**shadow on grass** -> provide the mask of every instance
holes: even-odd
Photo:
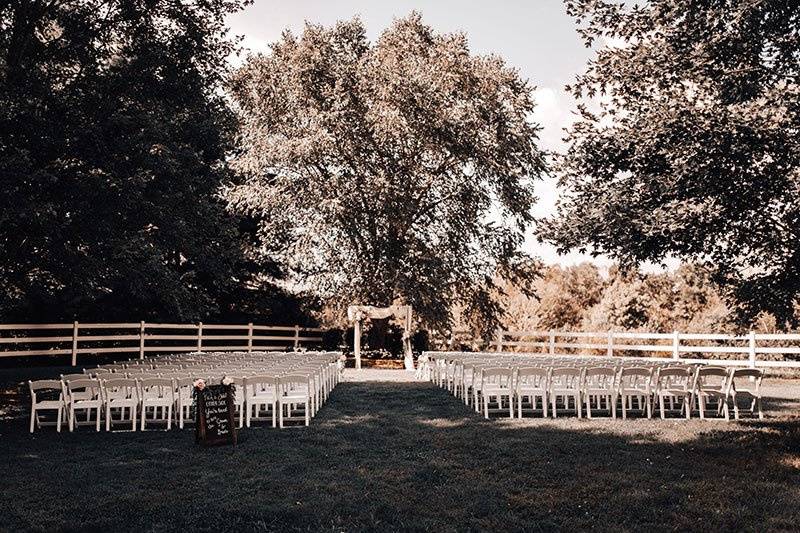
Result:
[[[448,394],[426,383],[341,383],[309,427],[280,431],[265,427],[244,430],[238,447],[204,449],[194,446],[192,431],[97,434],[90,430],[60,436],[51,429],[29,436],[22,420],[0,424],[0,459],[6,467],[0,494],[1,529],[176,529],[181,528],[239,530],[568,530],[593,528],[603,530],[794,530],[800,522],[799,422],[796,418],[734,424],[673,421],[484,420]],[[685,432],[675,440],[672,431]]]

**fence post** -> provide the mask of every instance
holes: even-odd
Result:
[[[503,351],[503,330],[498,328],[496,332],[497,340],[496,339],[497,351],[498,353]]]
[[[252,353],[253,337],[253,323],[249,321],[248,326],[247,348],[248,353]]]
[[[609,330],[607,336],[607,356],[609,357],[613,357],[613,345],[614,339],[612,330]]]
[[[674,331],[673,334],[672,359],[677,360],[680,358],[680,335],[678,331]]]
[[[202,321],[198,323],[197,330],[197,351],[200,352],[202,351],[202,337],[203,325]]]
[[[295,325],[294,328],[294,348],[296,351],[299,347],[299,337],[300,329],[299,325]]]
[[[749,364],[750,368],[756,368],[756,337],[754,331],[749,331]]]
[[[145,321],[140,321],[139,338],[139,358],[141,361],[144,357],[145,337]]]
[[[77,360],[78,337],[79,329],[79,325],[78,321],[74,321],[73,324],[72,349],[71,352],[71,366],[76,366]]]
[[[555,354],[555,333],[553,330],[549,330],[549,352],[550,356]]]

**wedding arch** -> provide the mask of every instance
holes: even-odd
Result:
[[[412,317],[412,307],[409,305],[394,305],[387,307],[381,307],[358,305],[350,305],[347,312],[349,321],[354,324],[354,349],[356,361],[356,369],[361,369],[361,338],[362,322],[366,319],[375,319],[398,318],[402,319],[404,328],[403,339],[404,363],[405,369],[413,371],[414,367],[411,343]]]

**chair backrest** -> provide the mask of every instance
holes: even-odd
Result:
[[[513,369],[509,368],[503,368],[493,367],[491,368],[483,368],[481,371],[481,378],[483,386],[490,385],[495,387],[508,388],[510,389],[512,385]]]
[[[727,369],[720,367],[702,366],[697,369],[695,380],[695,388],[701,390],[726,390],[729,376],[731,372]]]
[[[592,367],[584,369],[584,382],[586,387],[597,389],[613,389],[615,385],[617,373],[616,368],[608,366],[610,367]]]
[[[581,381],[582,369],[573,367],[559,367],[557,368],[553,368],[550,372],[550,380],[551,388],[555,387],[561,389],[579,389]]]
[[[544,389],[548,386],[549,370],[541,367],[521,367],[517,369],[517,379],[516,384],[517,388],[523,387],[530,388],[537,388]]]
[[[147,378],[139,379],[138,384],[141,397],[152,398],[174,398],[174,381],[170,378],[165,378],[149,377]]]
[[[37,391],[44,391],[44,400],[52,400],[50,399],[58,400],[62,399],[64,394],[63,386],[63,382],[59,380],[39,380],[35,381],[28,381],[28,383],[32,399],[35,402],[39,400],[37,396]]]
[[[282,394],[287,393],[291,391],[300,389],[301,390],[309,386],[310,376],[298,373],[293,374],[289,373],[278,378],[278,385]]]
[[[94,379],[90,379],[83,376],[83,379],[66,379],[66,389],[71,394],[74,392],[85,392],[94,395],[99,394],[100,384],[98,380]]]
[[[244,385],[248,392],[248,394],[254,394],[258,391],[271,390],[277,388],[278,380],[277,376],[270,374],[256,374],[245,377],[244,381]]]
[[[619,385],[626,389],[639,389],[646,391],[650,389],[651,379],[654,372],[652,368],[640,367],[623,367],[620,372]]]
[[[123,398],[128,399],[139,399],[137,380],[128,378],[112,378],[101,380],[101,392],[106,400]]]
[[[690,368],[683,366],[672,366],[657,369],[654,380],[657,386],[663,389],[673,389],[688,390],[692,384],[692,372]]]
[[[764,374],[763,370],[747,368],[748,369],[736,369],[731,373],[728,386],[739,392],[748,392],[756,396],[760,396],[760,389]]]

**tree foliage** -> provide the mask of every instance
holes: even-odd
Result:
[[[428,326],[441,326],[450,323],[453,304],[461,304],[473,321],[491,330],[501,311],[493,278],[499,274],[523,282],[532,278],[532,261],[518,250],[531,219],[533,183],[544,169],[543,155],[535,145],[538,127],[529,120],[534,107],[530,85],[496,56],[471,56],[465,34],[435,34],[416,13],[394,22],[374,44],[367,41],[362,23],[356,19],[327,28],[308,23],[300,37],[286,32],[267,54],[253,57],[236,73],[230,88],[243,117],[242,150],[236,166],[249,176],[245,184],[230,187],[226,195],[234,211],[262,217],[261,236],[265,249],[290,265],[301,284],[342,305],[353,303],[386,305],[398,300],[409,303]]]
[[[733,332],[733,316],[704,268],[695,264],[684,264],[674,271],[648,274],[626,271],[615,265],[609,269],[607,276],[602,276],[594,264],[585,263],[569,267],[549,266],[535,284],[536,299],[517,292],[512,284],[504,286],[508,296],[504,301],[508,316],[507,325],[509,329],[524,331],[561,330],[574,331],[614,331],[687,332]],[[763,314],[758,322],[750,325],[760,332],[774,325],[774,317]]]
[[[226,37],[224,17],[247,2],[240,0],[209,0],[204,2],[75,0],[71,1],[10,0],[0,6],[0,307],[4,319],[49,320],[76,317],[83,319],[149,319],[188,320],[253,310],[253,293],[268,299],[277,295],[253,277],[238,224],[248,225],[228,215],[216,194],[221,183],[232,179],[225,160],[230,150],[237,123],[220,91],[234,43]]]
[[[557,217],[543,225],[541,235],[564,250],[576,248],[609,255],[628,265],[674,256],[706,265],[731,297],[744,323],[763,310],[773,313],[781,322],[794,319],[794,302],[800,291],[800,18],[796,0],[655,0],[636,6],[601,0],[567,0],[567,11],[578,20],[587,45],[603,44],[570,89],[581,102],[581,117],[568,134],[569,149],[558,165],[562,183],[568,191],[560,205]]]

